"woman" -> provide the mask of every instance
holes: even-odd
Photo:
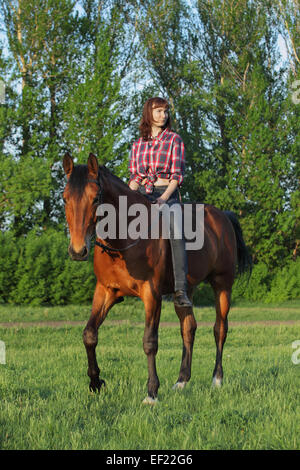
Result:
[[[149,197],[151,201],[160,204],[166,203],[170,206],[179,202],[179,195],[178,188],[182,183],[184,175],[184,145],[180,136],[171,130],[171,125],[168,102],[164,98],[155,97],[147,100],[144,106],[140,127],[140,137],[132,146],[129,165],[130,175],[129,187],[133,190],[137,190]],[[186,289],[187,260],[184,238],[174,238],[174,221],[171,216],[170,237],[174,275],[175,291],[174,302],[177,306],[186,307],[192,307],[191,303],[187,296]]]

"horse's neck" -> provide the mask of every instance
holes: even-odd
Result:
[[[148,208],[148,216],[150,217],[151,210],[149,210],[151,206],[150,202],[147,198],[137,191],[133,191],[124,183],[116,177],[105,172],[100,179],[100,184],[102,192],[102,198],[101,196],[102,203],[112,205],[114,208],[116,217],[115,222],[115,228],[117,236],[117,240],[115,238],[108,238],[107,240],[112,247],[126,249],[128,245],[130,237],[128,233],[125,238],[123,236],[124,224],[125,222],[127,229],[130,222],[134,216],[130,216],[128,210],[132,204],[136,204],[138,203],[142,204]],[[122,235],[120,239],[120,230],[122,230]]]
[[[150,202],[143,195],[137,191],[132,191],[126,184],[114,177],[108,174],[102,176],[102,199],[104,203],[109,203],[115,206],[117,211],[119,207],[120,197],[126,197],[128,207],[129,205],[136,203],[140,203],[145,204],[150,206]]]

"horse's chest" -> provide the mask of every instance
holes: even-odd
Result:
[[[108,288],[121,291],[125,295],[130,295],[135,294],[138,288],[138,284],[137,279],[134,278],[130,272],[130,270],[124,260],[120,258],[115,258],[111,259],[104,259],[102,263],[97,263],[97,268],[95,269],[95,273],[98,281],[103,285]]]

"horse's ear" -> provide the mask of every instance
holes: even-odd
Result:
[[[90,153],[89,155],[88,162],[88,173],[95,178],[97,178],[98,174],[98,169],[99,167],[97,158],[94,154]]]
[[[69,179],[74,167],[74,163],[72,158],[68,152],[67,152],[64,157],[63,162],[63,166],[65,173]]]

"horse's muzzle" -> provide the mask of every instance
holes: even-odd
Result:
[[[88,259],[89,251],[86,245],[81,250],[80,252],[76,252],[73,248],[71,244],[70,243],[68,250],[69,256],[70,256],[72,260],[79,261],[85,261]]]

